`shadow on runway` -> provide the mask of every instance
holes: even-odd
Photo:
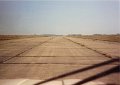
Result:
[[[100,63],[90,66],[80,69],[70,72],[60,75],[59,75],[55,77],[53,77],[41,82],[39,82],[33,85],[38,85],[52,81],[58,79],[68,76],[83,72],[87,71],[88,70],[92,70],[90,69],[96,68],[110,64],[115,62],[119,62],[120,60],[120,58],[116,58],[114,59],[110,59],[112,60],[105,61],[101,63]],[[83,81],[78,82],[75,84],[72,85],[81,85],[90,81],[103,77],[109,75],[113,73],[119,73],[120,71],[120,65],[118,65],[105,71],[99,73],[95,75],[94,75],[82,80]]]
[[[95,75],[82,80],[83,81],[78,82],[75,84],[72,85],[80,85],[88,82],[94,80],[105,76],[113,73],[117,73],[120,72],[119,68],[120,70],[120,65],[116,66],[110,69]]]

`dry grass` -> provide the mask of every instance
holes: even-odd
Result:
[[[103,41],[116,42],[120,42],[120,34],[112,35],[102,35],[97,34],[93,35],[77,35],[79,36],[76,35],[71,37],[75,37],[87,39],[99,40]]]
[[[46,35],[47,36],[43,35],[0,35],[0,40],[7,40],[18,39],[27,38],[40,37],[49,37]]]

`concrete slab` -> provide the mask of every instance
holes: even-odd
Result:
[[[72,85],[81,81],[83,80],[80,79],[65,79],[67,80],[63,80],[64,84],[65,85]],[[81,85],[107,85],[105,83],[96,81],[97,82],[90,81],[92,82],[88,82],[84,84]]]
[[[74,38],[69,38],[71,37],[67,38],[70,39],[74,41],[75,42],[83,44],[88,47],[95,50],[99,51],[108,55],[109,55],[114,58],[114,56],[120,56],[120,43],[117,43],[113,42],[115,43],[110,42],[100,41],[95,41],[88,39]]]
[[[38,80],[32,79],[34,80],[30,79],[26,81],[21,84],[22,85],[33,85],[39,82],[43,81],[45,80]],[[52,81],[44,83],[45,84],[39,84],[42,85],[63,85],[62,82],[63,81],[59,81],[55,80],[57,81]]]
[[[33,85],[39,83],[43,81],[45,81],[45,80],[31,79],[0,79],[0,85]],[[56,80],[50,81],[39,85],[72,85],[77,83],[83,80],[81,79],[67,79],[63,80]],[[81,85],[108,85],[106,83],[98,81],[90,81],[92,82],[88,82],[84,84]]]
[[[27,80],[29,79],[0,79],[0,85],[20,85]]]

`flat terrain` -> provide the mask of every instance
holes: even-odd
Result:
[[[119,42],[120,44],[120,34],[106,35],[97,34],[93,35],[69,35],[72,37],[76,37],[86,39],[99,40],[104,41],[115,42]]]
[[[77,38],[60,36],[58,37],[37,37],[33,38],[17,39],[12,40],[0,41],[0,79],[22,79],[20,78],[29,79],[39,79],[44,80],[55,77],[54,80],[56,79],[60,80],[67,79],[77,79],[84,80],[87,78],[94,76],[94,75],[99,77],[101,77],[97,79],[93,77],[92,79],[94,79],[91,81],[97,81],[105,83],[105,85],[119,85],[119,79],[120,74],[115,70],[110,70],[115,67],[118,66],[119,62],[114,60],[115,59],[120,57],[120,43],[114,42],[102,41],[96,40],[96,41],[89,39]],[[63,76],[58,76],[63,74],[67,74]],[[107,71],[107,72],[105,72],[103,71]],[[102,74],[102,72],[103,73],[103,77]],[[106,63],[101,63],[104,62]]]

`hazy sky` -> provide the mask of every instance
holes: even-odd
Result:
[[[0,1],[0,34],[77,34],[94,34],[101,33],[103,34],[120,33],[119,24],[119,19],[120,21],[119,15],[120,9],[119,4],[120,4],[119,0],[95,0],[67,1],[52,1],[48,0],[50,1],[28,1],[30,2],[24,1]]]

